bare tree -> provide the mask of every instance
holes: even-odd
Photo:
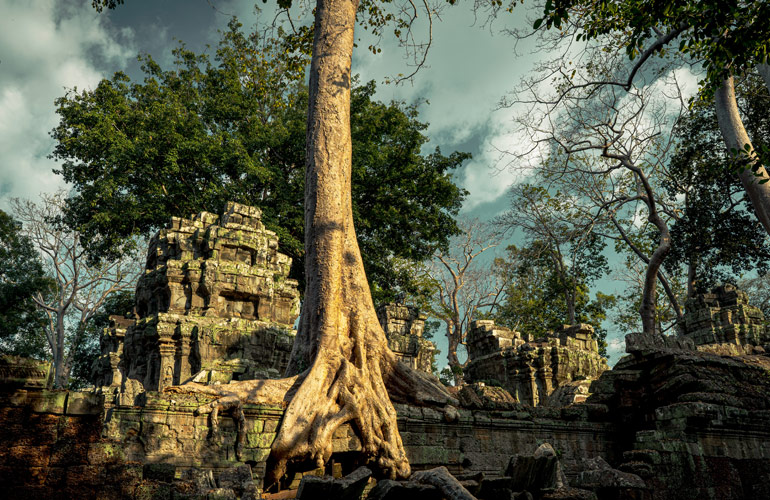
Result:
[[[48,321],[44,333],[51,353],[54,369],[53,386],[57,388],[66,386],[72,366],[74,353],[84,339],[85,325],[98,310],[108,296],[116,292],[133,288],[141,270],[138,260],[130,255],[115,260],[98,263],[88,263],[85,249],[80,245],[80,234],[56,223],[56,217],[62,213],[66,195],[62,190],[54,194],[43,195],[40,205],[28,200],[12,199],[11,206],[15,216],[22,223],[23,231],[39,252],[47,272],[54,284],[48,293],[38,292],[32,297],[37,306],[45,312]]]
[[[600,213],[594,214],[584,210],[577,199],[565,192],[556,191],[552,195],[545,187],[523,184],[516,184],[509,191],[510,209],[495,219],[494,224],[504,232],[522,230],[533,258],[546,258],[550,263],[554,273],[558,280],[558,286],[567,309],[565,319],[568,324],[576,324],[576,304],[579,287],[601,277],[606,271],[606,259],[600,255],[604,245],[603,241],[594,230],[596,225],[602,223],[605,214]]]
[[[528,135],[534,145],[532,150],[516,157],[520,161],[535,161],[548,180],[557,184],[580,200],[588,200],[586,210],[595,212],[588,218],[596,220],[602,213],[607,220],[632,219],[643,209],[647,220],[657,233],[657,245],[649,256],[644,255],[618,224],[614,224],[617,238],[623,240],[646,265],[640,312],[644,332],[655,332],[656,283],[661,277],[661,264],[671,248],[671,240],[667,219],[675,212],[657,184],[675,145],[671,130],[685,108],[685,101],[674,72],[662,67],[665,76],[640,87],[624,87],[616,85],[593,85],[597,81],[611,81],[623,67],[618,60],[600,49],[592,51],[594,58],[570,72],[564,67],[572,62],[555,61],[540,74],[526,82],[516,98],[529,106],[520,121],[521,131]],[[672,292],[669,297],[676,310],[681,311]]]
[[[491,225],[475,220],[466,220],[459,223],[461,234],[451,239],[448,250],[437,252],[428,272],[434,284],[434,301],[429,312],[445,324],[448,347],[447,359],[456,384],[461,384],[463,369],[469,360],[460,362],[457,351],[460,346],[466,346],[467,335],[469,326],[480,310],[491,310],[502,300],[506,287],[504,276],[491,271],[491,263],[484,265],[481,256],[498,245],[499,238]]]

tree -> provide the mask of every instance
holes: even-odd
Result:
[[[770,68],[767,57],[770,50],[770,31],[765,21],[770,15],[770,4],[762,1],[738,1],[727,5],[715,0],[703,0],[696,2],[678,0],[666,3],[665,8],[653,0],[626,0],[619,2],[607,0],[550,0],[544,5],[543,16],[535,22],[534,28],[554,28],[567,31],[578,40],[590,41],[603,37],[612,39],[615,50],[624,49],[630,60],[634,61],[626,78],[601,79],[590,82],[588,86],[616,85],[628,89],[652,56],[665,54],[673,43],[680,43],[674,51],[686,58],[691,65],[700,64],[705,68],[705,76],[701,82],[705,97],[714,96],[715,110],[723,140],[730,155],[740,161],[739,176],[756,214],[766,231],[770,233],[770,178],[745,129],[735,95],[734,78],[756,67],[770,89]]]
[[[287,404],[280,428],[271,448],[268,482],[282,476],[289,461],[309,460],[320,467],[331,457],[333,432],[342,423],[351,422],[358,432],[363,446],[363,458],[388,477],[409,476],[410,468],[397,427],[395,410],[390,399],[426,404],[456,402],[436,378],[413,370],[398,361],[388,348],[385,335],[377,320],[354,228],[351,186],[352,154],[350,116],[351,64],[357,10],[364,6],[379,12],[375,3],[359,4],[358,0],[319,0],[315,9],[313,52],[310,68],[305,180],[305,295],[298,332],[289,363],[287,378],[276,380],[243,381],[217,387],[188,384],[171,390],[212,394],[220,398],[209,406],[216,414],[221,408],[231,409],[242,418],[242,401],[273,401]],[[95,4],[111,6],[120,0],[94,0]],[[452,498],[472,498],[468,494]]]
[[[597,235],[593,235],[589,244],[582,246],[582,257],[574,268],[563,261],[558,267],[553,264],[554,255],[538,240],[522,248],[514,245],[507,247],[507,257],[495,259],[495,272],[504,276],[503,281],[507,283],[504,300],[499,303],[491,316],[497,323],[512,329],[532,334],[537,339],[542,338],[566,324],[587,323],[593,325],[601,355],[606,356],[606,331],[601,324],[607,317],[607,312],[616,305],[615,296],[597,292],[593,301],[590,297],[589,287],[594,278],[584,275],[580,270],[581,265],[603,274],[608,271],[606,259],[601,253],[602,241]],[[569,291],[565,294],[564,287],[570,287]],[[571,305],[567,305],[567,299],[573,301]],[[573,315],[568,319],[570,309]],[[570,277],[565,282],[564,275]]]
[[[143,56],[144,82],[131,82],[122,72],[100,82],[94,90],[71,91],[57,101],[60,122],[51,134],[57,142],[52,157],[62,162],[60,173],[76,192],[68,200],[64,220],[80,231],[92,255],[118,255],[128,238],[136,234],[147,235],[165,225],[170,217],[207,210],[218,214],[229,200],[260,206],[266,226],[279,234],[283,250],[293,258],[292,276],[304,284],[303,203],[305,153],[302,145],[305,139],[308,95],[304,85],[304,55],[286,51],[286,42],[265,31],[246,36],[235,18],[223,34],[213,62],[207,55],[197,55],[181,46],[174,51],[177,67],[165,71],[149,56]],[[380,301],[393,300],[393,282],[409,287],[409,275],[400,275],[391,265],[392,257],[424,261],[458,229],[454,220],[465,194],[453,181],[450,174],[470,155],[455,152],[446,157],[439,150],[425,155],[420,153],[427,140],[415,106],[394,102],[387,105],[373,100],[376,86],[372,82],[352,87],[351,100],[353,151],[352,182],[354,221],[358,229],[365,269]]]
[[[19,199],[10,200],[14,214],[22,224],[22,231],[42,257],[44,266],[53,283],[47,291],[38,290],[31,298],[45,314],[46,320],[44,331],[54,368],[53,386],[58,389],[67,385],[76,352],[84,340],[85,325],[111,294],[134,287],[140,271],[139,263],[129,256],[95,265],[89,264],[78,233],[59,226],[55,221],[63,209],[65,194],[61,191],[53,195],[44,195],[40,205]]]
[[[703,293],[724,282],[736,282],[743,273],[756,269],[761,274],[765,274],[770,253],[766,233],[753,221],[741,182],[724,167],[731,161],[723,145],[712,99],[704,99],[694,103],[675,129],[678,146],[668,168],[670,177],[662,183],[671,198],[677,197],[683,201],[671,228],[672,240],[676,243],[664,265],[672,275],[680,268],[687,268],[687,295],[690,299],[697,293]],[[751,129],[755,131],[754,142],[759,149],[765,147],[770,139],[766,111],[770,95],[756,75],[741,80],[737,86],[739,103]]]
[[[41,358],[46,357],[45,346],[40,335],[46,324],[45,316],[36,306],[34,297],[38,295],[47,295],[51,283],[43,268],[42,263],[30,239],[24,235],[22,226],[8,214],[0,210],[0,353]]]
[[[444,323],[448,344],[447,361],[456,386],[463,381],[463,370],[469,361],[460,362],[458,356],[458,348],[466,345],[466,338],[471,322],[478,317],[480,312],[494,309],[501,299],[506,288],[505,276],[491,272],[490,268],[480,263],[483,254],[497,246],[498,237],[490,226],[477,220],[469,220],[461,223],[462,233],[451,240],[448,251],[438,251],[428,272],[429,278],[432,282],[433,299],[427,311]]]
[[[536,262],[551,268],[549,281],[553,281],[551,289],[559,292],[567,309],[561,320],[571,324],[576,323],[576,307],[581,288],[588,286],[608,272],[607,259],[602,254],[605,245],[601,238],[592,230],[597,222],[594,217],[585,217],[570,195],[556,191],[552,196],[545,187],[517,183],[509,191],[510,209],[496,219],[495,223],[504,231],[522,230],[528,243],[526,254]]]

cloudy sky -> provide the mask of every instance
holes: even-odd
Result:
[[[149,53],[163,65],[171,62],[171,50],[180,39],[192,50],[201,51],[218,42],[218,32],[234,14],[247,26],[272,20],[272,13],[257,13],[252,2],[239,0],[129,0],[116,10],[98,14],[91,8],[91,0],[0,0],[0,191],[0,208],[6,208],[8,197],[36,198],[42,192],[51,192],[65,185],[51,170],[57,165],[47,157],[54,147],[48,132],[57,124],[54,101],[69,90],[91,88],[120,69],[137,79],[141,76],[136,59],[138,53]],[[468,217],[490,218],[506,208],[506,191],[517,176],[503,167],[506,161],[498,152],[522,147],[511,132],[513,111],[509,109],[497,110],[497,101],[531,70],[538,57],[525,44],[514,51],[513,40],[502,31],[527,23],[523,9],[487,25],[476,19],[467,6],[447,8],[433,28],[433,45],[426,65],[411,82],[399,86],[380,84],[377,97],[383,101],[421,102],[421,120],[429,123],[430,149],[439,145],[445,154],[455,150],[471,152],[474,158],[455,175],[459,183],[471,192],[463,211]],[[371,40],[361,40],[352,69],[365,81],[373,79],[379,82],[400,73],[410,73],[404,53],[391,38],[385,37],[381,43],[382,52],[375,56],[364,49]],[[617,360],[622,349],[621,338],[610,339],[612,360]]]

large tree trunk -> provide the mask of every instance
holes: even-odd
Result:
[[[240,402],[281,402],[288,405],[272,447],[266,484],[282,477],[289,461],[311,461],[321,467],[332,455],[332,434],[342,424],[350,422],[360,437],[363,449],[362,462],[367,462],[382,474],[391,477],[408,477],[410,469],[397,427],[396,413],[391,400],[421,404],[444,404],[455,401],[435,377],[418,372],[399,362],[387,346],[387,340],[376,316],[353,226],[351,195],[350,74],[357,0],[318,0],[315,17],[315,36],[310,78],[305,195],[305,251],[306,288],[298,332],[287,371],[287,379],[237,382],[217,387],[189,385],[168,389],[175,392],[202,392],[223,397],[211,405],[213,421],[219,408],[231,409],[241,415]]]
[[[715,98],[716,113],[720,129],[727,148],[729,156],[731,150],[745,151],[745,145],[749,146],[749,159],[754,162],[758,161],[740,116],[735,95],[733,76],[724,81],[721,87],[716,91]],[[770,177],[762,164],[756,170],[746,169],[738,174],[754,208],[755,213],[767,232],[770,234],[770,182]]]

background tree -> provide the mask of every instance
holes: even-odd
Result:
[[[78,233],[61,227],[55,221],[64,207],[65,193],[59,192],[53,195],[44,195],[41,204],[16,199],[10,200],[14,215],[22,224],[22,231],[42,257],[44,267],[52,282],[48,290],[38,290],[31,298],[46,315],[46,323],[43,330],[54,368],[53,386],[58,389],[67,385],[75,354],[84,340],[87,323],[111,294],[122,290],[133,289],[140,270],[139,262],[129,256],[95,265],[89,264]]]
[[[495,219],[495,224],[504,231],[521,230],[527,243],[525,255],[532,260],[534,266],[550,267],[547,287],[562,296],[560,302],[566,307],[560,324],[575,324],[578,297],[586,292],[585,288],[608,272],[607,258],[603,255],[604,242],[593,230],[596,220],[592,217],[588,217],[577,207],[574,199],[567,194],[558,191],[551,195],[545,187],[517,183],[509,191],[510,209]]]
[[[501,300],[506,287],[504,280],[505,275],[492,273],[488,263],[483,263],[483,255],[496,246],[499,239],[491,226],[476,220],[461,221],[462,233],[451,239],[448,250],[438,250],[428,272],[429,278],[432,283],[433,299],[428,307],[428,312],[444,323],[448,343],[447,358],[454,385],[459,385],[463,379],[463,370],[468,361],[466,350],[465,360],[461,362],[458,356],[458,348],[465,350],[468,331],[471,323],[483,311],[493,310]]]
[[[279,234],[282,250],[293,258],[292,276],[304,284],[303,203],[306,123],[308,96],[304,83],[305,55],[288,49],[286,41],[263,31],[247,36],[236,19],[231,21],[213,57],[195,54],[181,46],[174,51],[177,67],[165,71],[149,56],[143,56],[144,82],[131,82],[122,72],[102,82],[92,91],[71,91],[57,101],[60,123],[51,133],[57,142],[52,157],[62,162],[60,172],[76,191],[67,202],[64,220],[80,232],[92,255],[117,256],[132,235],[147,235],[165,225],[171,216],[186,215],[203,210],[218,213],[229,200],[260,206],[266,226]],[[392,257],[424,261],[457,230],[454,218],[466,193],[453,183],[451,172],[470,156],[459,152],[444,157],[438,150],[424,156],[420,151],[429,139],[423,134],[427,125],[418,120],[416,107],[396,102],[387,105],[373,100],[375,85],[371,82],[353,87],[351,95],[353,154],[352,186],[354,215],[366,271],[380,302],[394,299],[394,283],[410,288],[409,277],[391,266]]]
[[[42,332],[46,325],[45,315],[35,304],[34,297],[39,295],[47,296],[51,283],[43,268],[41,260],[29,238],[23,234],[23,227],[8,214],[0,210],[0,353],[45,359],[46,355],[46,347]]]
[[[537,240],[525,247],[508,246],[506,257],[496,259],[495,271],[504,276],[503,281],[507,283],[504,297],[491,316],[497,323],[515,330],[531,334],[537,339],[543,338],[550,332],[557,330],[565,324],[586,323],[593,325],[601,355],[606,356],[606,330],[602,324],[607,318],[609,310],[616,306],[616,297],[598,292],[592,301],[590,295],[590,285],[595,278],[585,275],[563,262],[558,267],[553,265],[553,254]],[[603,274],[609,271],[607,260],[599,249],[603,244],[597,235],[591,235],[592,243],[583,246],[586,258],[580,263],[591,268],[591,272]],[[572,305],[573,315],[571,320],[567,321],[569,307],[566,302],[567,298],[574,301]],[[570,293],[564,294],[564,286],[570,286]],[[564,273],[570,279],[564,282]]]
[[[766,232],[770,232],[770,178],[745,128],[735,95],[734,78],[756,68],[770,89],[770,68],[767,57],[770,47],[770,29],[765,21],[770,15],[770,5],[766,2],[739,1],[729,5],[713,0],[689,1],[683,0],[669,1],[663,9],[657,1],[558,0],[545,2],[543,16],[534,23],[534,29],[556,28],[560,35],[579,41],[597,41],[612,51],[623,50],[629,59],[627,75],[614,78],[593,79],[584,85],[593,88],[610,85],[630,89],[638,75],[654,73],[649,60],[654,56],[674,52],[692,67],[700,65],[706,70],[701,85],[704,97],[714,97],[715,112],[723,140],[729,155],[740,162],[739,176],[757,216]]]
[[[651,76],[646,86],[599,85],[594,82],[614,82],[625,72],[625,60],[608,45],[590,45],[574,60],[557,60],[544,64],[542,70],[523,82],[513,101],[504,104],[524,104],[518,130],[532,141],[532,149],[514,156],[514,162],[536,170],[550,183],[585,207],[588,220],[602,219],[609,222],[610,231],[602,231],[603,235],[622,240],[630,251],[646,264],[640,313],[643,329],[647,333],[655,331],[656,282],[660,280],[674,310],[682,312],[677,298],[667,283],[661,266],[672,245],[669,226],[672,200],[668,199],[660,184],[676,143],[670,131],[686,106],[677,74],[665,66]],[[629,235],[623,221],[638,221],[640,213],[654,229],[656,244],[650,254],[644,254]]]

